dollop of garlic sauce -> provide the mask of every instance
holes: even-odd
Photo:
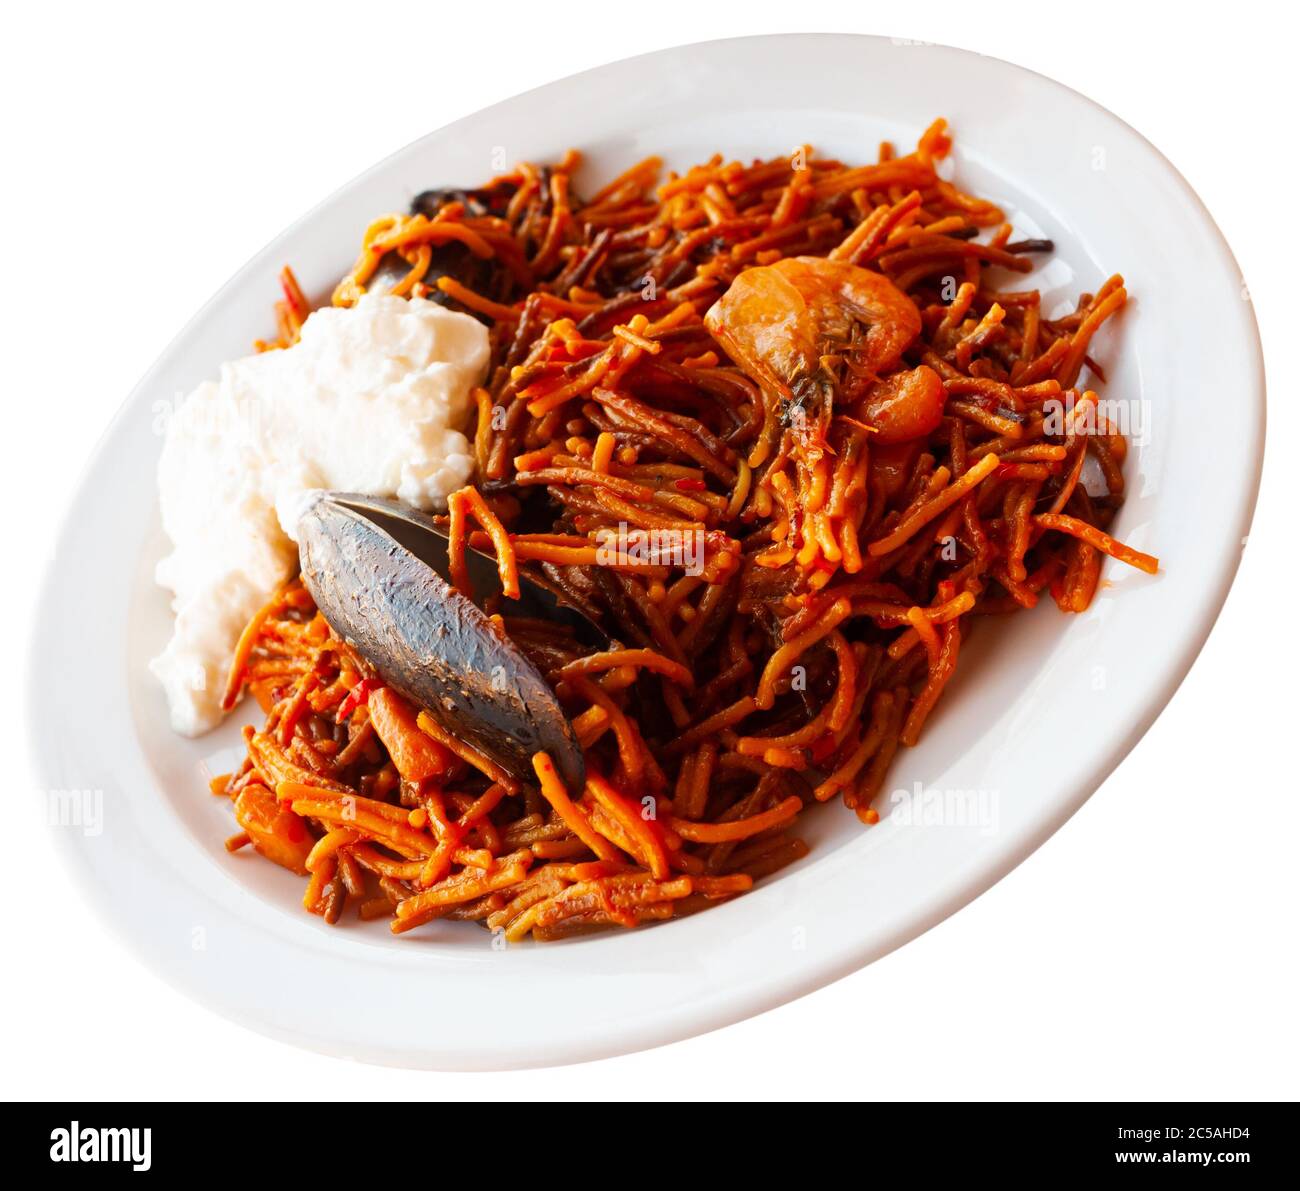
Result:
[[[174,593],[175,628],[166,649],[149,665],[166,690],[174,730],[196,736],[221,722],[220,700],[239,635],[250,618],[298,567],[295,525],[309,491],[328,488],[396,498],[426,511],[445,507],[446,496],[468,482],[474,463],[465,433],[473,388],[485,375],[489,354],[488,331],[476,319],[426,300],[367,294],[352,308],[322,308],[306,319],[299,343],[225,364],[217,381],[203,383],[186,398],[168,422],[158,475],[163,526],[174,548],[157,566],[156,580]]]

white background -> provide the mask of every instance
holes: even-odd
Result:
[[[70,888],[43,836],[9,836],[5,843],[0,1092],[7,1098],[509,1098],[664,1097],[1043,1098],[1294,1098],[1300,1095],[1297,967],[1300,819],[1295,763],[1296,567],[1293,442],[1300,436],[1293,379],[1297,296],[1294,19],[1283,5],[1163,6],[1128,3],[959,5],[785,4],[516,5],[512,3],[242,4],[28,6],[8,16],[0,101],[3,124],[2,387],[10,562],[0,564],[11,675],[49,540],[83,462],[125,394],[192,312],[255,250],[336,186],[421,134],[508,95],[605,61],[686,41],[798,29],[877,33],[961,45],[1044,72],[1100,101],[1151,139],[1198,189],[1238,256],[1261,324],[1271,380],[1269,452],[1258,514],[1235,588],[1199,663],[1147,737],[1074,819],[1016,871],[955,917],[872,967],[789,1006],[698,1040],[586,1067],[496,1075],[438,1075],[349,1065],[262,1039],[187,1002],[108,941]],[[0,692],[9,799],[29,794],[20,681]],[[1206,458],[1206,484],[1228,482]]]

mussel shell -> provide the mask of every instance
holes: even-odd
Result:
[[[348,492],[317,494],[358,513],[376,525],[443,579],[450,582],[450,545],[448,532],[425,514],[397,500]],[[553,622],[570,632],[577,641],[593,650],[607,650],[616,646],[602,625],[576,606],[566,593],[539,575],[520,572],[518,576],[520,594],[507,605],[509,615]],[[467,545],[465,561],[475,604],[480,607],[502,595],[500,574],[495,558]]]
[[[373,502],[392,507],[406,545],[361,510],[323,493],[297,522],[303,580],[329,626],[375,667],[382,679],[427,713],[450,734],[467,742],[524,784],[534,781],[531,759],[537,751],[547,751],[571,791],[580,791],[586,779],[583,755],[571,725],[543,676],[521,651],[494,629],[484,614],[409,548],[411,535],[422,528],[437,536],[432,520],[393,502]]]
[[[410,205],[410,214],[434,218],[443,207],[452,202],[460,202],[468,215],[478,217],[489,215],[503,215],[509,200],[509,192],[501,188],[490,189],[479,188],[442,187],[426,189],[415,196]]]
[[[436,281],[445,275],[474,291],[495,300],[501,295],[509,277],[494,259],[482,259],[474,255],[463,243],[452,241],[432,248],[429,266],[421,282],[428,288],[427,299],[455,311],[468,314],[489,325],[493,320],[480,312],[467,308],[437,287]],[[398,252],[389,252],[383,256],[366,284],[367,292],[384,293],[402,281],[410,273],[411,266]]]
[[[467,308],[436,287],[437,280],[445,276],[494,301],[507,298],[511,277],[495,259],[480,259],[460,241],[433,246],[429,267],[422,280],[428,288],[428,299],[448,308],[468,314],[490,325],[492,320],[481,313]],[[509,196],[500,191],[449,187],[425,190],[414,197],[410,207],[411,214],[432,219],[447,203],[460,202],[471,217],[501,213]],[[389,252],[382,259],[366,285],[370,292],[384,292],[401,282],[410,271],[411,265],[397,252]]]

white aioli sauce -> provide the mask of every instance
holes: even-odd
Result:
[[[473,464],[470,443],[462,432],[471,406],[470,390],[484,377],[489,353],[487,330],[479,321],[424,300],[367,295],[350,309],[324,308],[309,316],[297,345],[224,364],[218,381],[203,383],[187,397],[168,424],[158,475],[163,526],[174,548],[157,566],[157,581],[174,593],[175,628],[169,644],[150,666],[166,690],[175,731],[197,736],[221,722],[220,696],[238,637],[247,621],[298,565],[294,531],[306,494],[315,489],[345,490],[399,499],[424,510],[444,507],[446,496],[469,481]]]

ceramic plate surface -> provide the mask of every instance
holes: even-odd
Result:
[[[149,966],[206,1005],[259,1031],[317,1050],[376,1062],[450,1069],[502,1068],[584,1060],[669,1042],[756,1014],[847,974],[928,929],[986,889],[1059,828],[1122,759],[1172,695],[1206,638],[1234,574],[1253,508],[1263,447],[1264,383],[1257,332],[1238,268],[1208,213],[1180,175],[1135,131],[1079,94],[1025,70],[963,51],[866,37],[808,35],[726,41],[683,47],[602,67],[501,103],[428,136],[380,164],[317,207],[247,264],[186,327],[126,401],[85,473],[44,588],[30,680],[31,735],[46,788],[103,791],[102,829],[58,831],[88,901]],[[890,784],[921,798],[886,800],[881,824],[869,830],[836,805],[804,817],[812,855],[741,898],[698,916],[638,931],[498,950],[479,927],[447,922],[394,939],[382,923],[331,928],[300,910],[301,879],[222,845],[234,828],[228,804],[205,793],[206,775],[231,767],[246,709],[220,732],[193,742],[170,733],[162,694],[145,667],[169,634],[168,601],[151,576],[163,548],[153,476],[158,454],[157,410],[271,331],[276,271],[291,262],[308,292],[324,294],[350,265],[364,226],[431,185],[476,183],[494,172],[494,156],[545,161],[576,145],[587,155],[581,180],[603,179],[652,152],[681,167],[721,152],[729,158],[780,155],[803,143],[852,162],[872,160],[882,138],[908,149],[936,115],[947,116],[957,139],[952,170],[964,188],[1002,204],[1022,236],[1050,236],[1057,252],[1028,283],[1043,289],[1049,314],[1119,270],[1134,298],[1094,347],[1110,378],[1103,396],[1124,402],[1134,436],[1117,536],[1163,561],[1156,578],[1107,562],[1095,606],[1073,618],[1046,606],[977,634],[921,745],[896,760]],[[943,796],[977,810],[965,825],[927,821]],[[89,707],[76,734],[63,730],[74,710]]]

